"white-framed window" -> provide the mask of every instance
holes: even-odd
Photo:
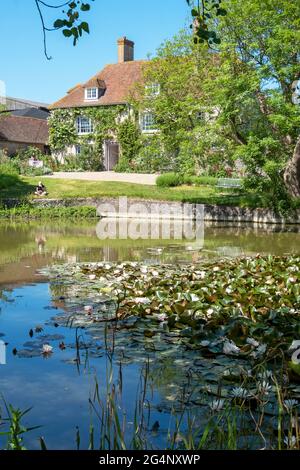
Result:
[[[78,134],[88,134],[93,133],[94,129],[93,123],[91,119],[87,117],[83,116],[78,116],[77,119],[76,123],[77,125],[77,130]]]
[[[201,123],[205,123],[206,122],[207,114],[206,112],[201,110],[202,111],[197,111],[196,113],[196,117],[197,121]]]
[[[148,111],[147,112],[143,112],[140,116],[140,123],[141,131],[145,133],[157,132],[157,126],[155,122],[155,117],[153,113]]]
[[[90,88],[86,88],[85,91],[85,99],[88,100],[97,100],[99,95],[98,92],[98,88],[96,87],[92,87]]]
[[[152,83],[145,86],[146,92],[147,97],[154,97],[159,95],[160,93],[160,84],[158,83]]]

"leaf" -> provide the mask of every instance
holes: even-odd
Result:
[[[66,25],[66,21],[65,20],[57,19],[54,23],[54,25],[53,23],[54,28],[59,29]]]
[[[80,8],[82,11],[88,11],[90,10],[90,6],[89,4],[85,4],[83,2]]]
[[[65,29],[62,31],[64,36],[67,37],[71,37],[73,33],[72,32],[72,31],[68,29]]]
[[[80,26],[82,29],[83,30],[87,33],[89,34],[90,33],[89,24],[86,22],[82,22]]]
[[[47,450],[46,444],[43,437],[41,437],[39,438],[41,450]]]
[[[222,8],[218,8],[216,12],[217,16],[225,16],[227,15],[227,11],[226,10]]]

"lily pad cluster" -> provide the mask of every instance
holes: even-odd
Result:
[[[117,264],[103,263],[80,264],[55,267],[48,272],[52,279],[52,284],[69,286],[68,297],[102,304],[101,308],[96,309],[87,317],[91,323],[106,320],[121,321],[130,317],[149,320],[164,330],[177,332],[181,342],[189,349],[200,349],[203,356],[212,357],[221,354],[250,358],[254,360],[266,359],[273,360],[283,353],[289,355],[290,344],[300,336],[300,257],[265,257],[248,258],[222,261],[213,264],[176,266],[172,265],[158,265],[150,266],[134,262]],[[152,337],[155,333],[145,330],[145,336]]]
[[[115,358],[123,364],[148,361],[151,379],[159,390],[163,391],[161,403],[151,404],[157,411],[180,411],[183,406],[192,408],[202,421],[227,414],[237,407],[240,414],[249,411],[243,418],[250,430],[249,439],[257,439],[255,420],[260,420],[268,431],[270,442],[275,438],[279,416],[286,416],[287,421],[282,423],[282,430],[288,429],[282,436],[282,446],[295,448],[299,445],[298,439],[290,441],[295,437],[290,423],[298,423],[297,418],[290,422],[288,417],[299,412],[300,379],[299,365],[294,360],[297,341],[300,336],[300,256],[273,257],[258,256],[191,265],[149,265],[135,262],[119,263],[77,263],[52,267],[44,272],[49,278],[55,304],[63,303],[65,311],[51,319],[59,324],[85,328],[92,339],[86,347],[92,357],[101,357],[104,351],[104,335],[112,335]]]

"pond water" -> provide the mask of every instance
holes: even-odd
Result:
[[[171,340],[168,348],[157,348],[155,354],[145,342],[130,355],[125,353],[131,348],[132,335],[128,334],[128,345],[123,333],[124,358],[106,354],[115,340],[103,327],[97,331],[86,331],[60,325],[59,319],[67,310],[68,291],[56,291],[47,278],[40,274],[41,269],[54,264],[100,261],[112,262],[127,261],[141,261],[147,264],[200,263],[208,259],[231,257],[260,253],[273,254],[299,253],[300,227],[292,226],[281,228],[277,226],[256,227],[251,225],[206,224],[199,240],[102,240],[97,237],[96,222],[75,223],[59,221],[55,222],[0,223],[0,339],[6,342],[6,364],[0,365],[0,392],[8,403],[22,409],[32,407],[24,422],[30,426],[37,425],[42,427],[25,435],[24,440],[26,448],[39,449],[39,436],[43,436],[49,449],[76,449],[76,432],[80,431],[81,449],[89,446],[89,429],[92,422],[98,427],[95,418],[95,396],[105,391],[111,373],[111,383],[117,384],[114,393],[119,396],[120,410],[126,412],[125,429],[132,429],[137,404],[142,405],[145,425],[149,432],[153,447],[162,448],[166,445],[172,407],[180,417],[181,410],[180,406],[187,401],[183,396],[189,388],[189,368],[197,359],[197,353],[178,348]],[[191,410],[194,419],[204,420],[203,407],[194,403]],[[54,347],[52,355],[40,355],[40,347],[48,342]],[[95,435],[95,447],[99,446],[97,429]],[[0,449],[6,440],[0,436]],[[217,362],[214,367],[222,367],[222,362]],[[144,396],[145,380],[149,381]],[[92,342],[90,352],[86,346]]]

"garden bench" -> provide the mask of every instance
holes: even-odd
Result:
[[[242,187],[242,183],[241,179],[235,178],[219,178],[217,182],[217,187],[220,188],[227,188],[231,189],[240,188]]]

